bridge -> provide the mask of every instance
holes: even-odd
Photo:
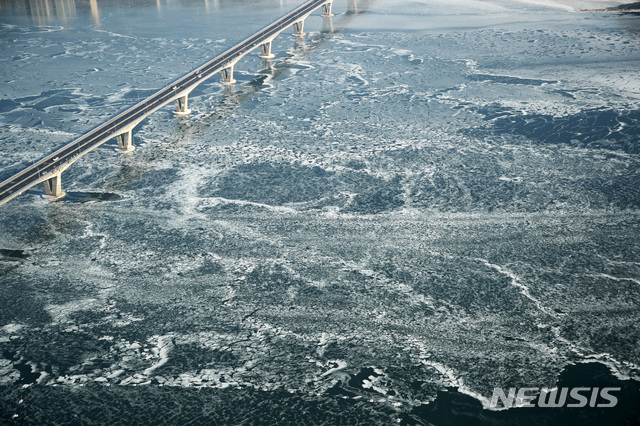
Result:
[[[233,77],[234,65],[244,56],[255,49],[260,48],[260,57],[267,59],[275,57],[271,52],[272,41],[283,31],[292,25],[295,36],[304,36],[304,23],[307,17],[320,7],[324,17],[332,16],[332,0],[310,0],[226,51],[143,100],[43,158],[4,181],[0,185],[0,205],[4,204],[30,188],[42,182],[45,188],[45,198],[54,199],[62,198],[65,194],[62,189],[61,175],[71,164],[109,140],[116,138],[119,152],[129,152],[135,149],[132,143],[132,133],[134,128],[148,116],[171,102],[175,102],[175,115],[187,115],[191,112],[188,106],[188,96],[197,86],[220,71],[224,85],[236,83]]]

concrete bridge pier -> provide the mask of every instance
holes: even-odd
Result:
[[[332,1],[331,1],[323,5],[322,6],[322,15],[325,17],[331,17],[335,15],[332,12]]]
[[[54,200],[63,198],[66,195],[64,191],[62,191],[61,178],[61,172],[48,179],[44,181],[45,193],[43,196],[43,198]]]
[[[333,21],[331,17],[330,16],[323,20],[322,28],[321,32],[324,33],[333,33],[334,31]]]
[[[271,59],[275,57],[275,56],[271,51],[272,46],[272,42],[271,40],[261,45],[261,52],[260,57],[264,59]]]
[[[175,100],[175,108],[176,108],[174,112],[175,115],[184,116],[188,115],[192,112],[188,107],[188,94],[183,95],[185,96],[180,97]]]
[[[233,65],[229,67],[222,70],[221,72],[223,83],[223,84],[228,85],[234,84],[237,82],[236,81],[233,77],[233,69],[234,69]]]
[[[302,37],[307,34],[305,33],[304,32],[304,20],[300,20],[302,21],[295,22],[293,25],[294,33],[295,36],[300,37]]]
[[[349,0],[348,4],[348,8],[347,12],[351,14],[356,14],[358,13],[358,9],[357,0]]]
[[[117,151],[124,153],[133,151],[136,148],[132,144],[132,129],[131,129],[126,131],[126,132],[116,136],[116,138],[118,145]]]

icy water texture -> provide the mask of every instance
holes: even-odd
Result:
[[[358,2],[358,14],[348,12],[347,1],[336,0],[331,23],[316,14],[306,21],[307,38],[296,42],[288,31],[274,42],[275,60],[263,64],[255,54],[237,63],[235,88],[223,88],[216,76],[191,94],[189,119],[175,119],[169,106],[143,122],[134,133],[135,153],[115,154],[115,141],[88,155],[62,175],[67,199],[53,203],[40,199],[40,186],[0,208],[0,375],[3,423],[57,421],[246,423],[388,424],[421,420],[417,410],[451,387],[487,406],[494,387],[554,386],[568,364],[599,361],[624,384],[640,377],[640,140],[640,22],[635,15],[585,13],[521,2]],[[181,75],[295,6],[299,1],[188,3],[100,3],[99,21],[91,18],[88,4],[78,3],[74,16],[35,19],[5,5],[0,21],[0,126],[2,179]]]

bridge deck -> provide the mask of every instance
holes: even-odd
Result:
[[[115,116],[9,178],[0,184],[0,206],[36,185],[58,175],[81,157],[109,140],[130,130],[151,114],[174,100],[186,95],[198,85],[216,73],[230,67],[243,56],[263,44],[271,41],[283,30],[304,19],[314,11],[324,5],[332,2],[332,0],[310,0],[226,51],[121,113]]]

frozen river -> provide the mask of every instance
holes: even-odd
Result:
[[[307,19],[303,41],[287,31],[274,41],[272,62],[251,54],[235,65],[236,86],[224,87],[216,75],[190,95],[191,117],[177,119],[168,107],[152,115],[134,131],[134,153],[117,154],[115,140],[78,161],[62,175],[66,198],[56,203],[43,200],[41,184],[0,208],[0,423],[223,424],[532,424],[543,419],[549,424],[635,424],[640,414],[640,107],[640,17],[633,14],[579,12],[619,5],[617,1],[484,1],[334,0],[334,18],[322,18],[319,11]],[[0,181],[220,53],[297,6],[302,0],[16,1],[0,1]],[[619,387],[617,408],[489,410],[493,389],[555,386]]]

